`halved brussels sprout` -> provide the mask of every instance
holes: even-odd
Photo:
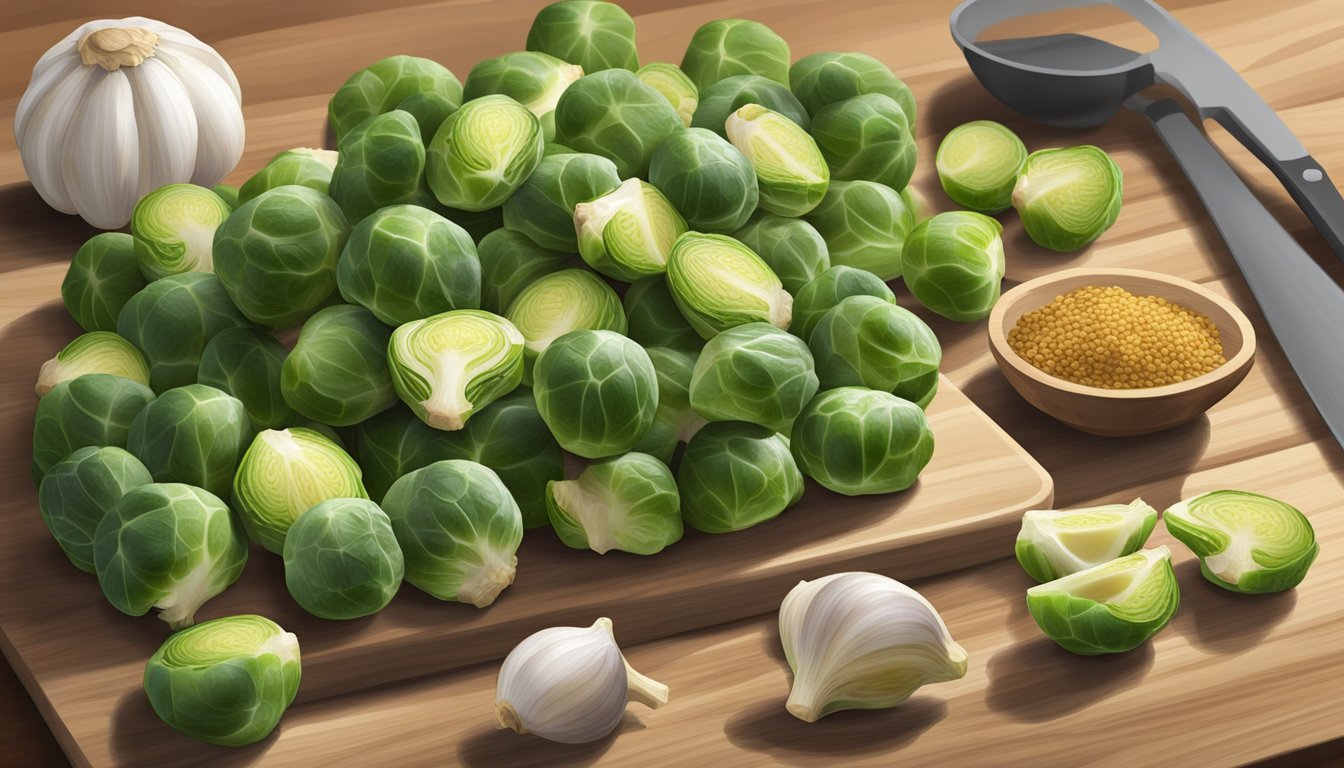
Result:
[[[170,275],[193,271],[208,272],[213,270],[213,238],[216,229],[233,210],[211,190],[193,184],[179,183],[165,185],[143,196],[135,205],[130,222],[137,262],[147,281],[153,281]]]
[[[1231,591],[1256,594],[1282,591],[1293,588],[1302,581],[1320,550],[1311,523],[1299,510],[1277,499],[1244,491],[1223,490],[1206,493],[1180,502],[1164,511],[1163,517],[1167,530],[1200,557],[1201,571],[1210,582]]]
[[[912,127],[908,122],[905,112],[895,100],[881,93],[866,93],[830,104],[817,111],[813,119],[810,131],[830,169],[832,180],[866,180],[880,183],[897,190],[905,188],[912,176],[916,165],[917,151]]]
[[[449,436],[461,433],[447,433],[430,427],[422,421],[404,404],[399,404],[352,427],[352,451],[362,471],[362,481],[371,500],[379,503],[393,482],[403,475],[434,462],[456,457]]]
[[[814,139],[787,117],[759,105],[748,104],[730,115],[724,125],[728,139],[750,160],[756,172],[761,208],[767,212],[790,217],[802,216],[817,206],[826,192],[830,178],[829,169]]]
[[[623,299],[623,305],[627,320],[627,335],[645,348],[664,347],[697,353],[703,342],[698,332],[693,329],[682,314],[671,293],[665,275],[655,275],[638,280],[629,286]]]
[[[166,391],[144,407],[131,423],[127,441],[127,450],[142,462],[157,482],[178,482],[198,487],[222,498],[228,498],[235,470],[252,436],[247,412],[241,401],[222,391],[202,384],[191,384]]]
[[[239,204],[239,189],[230,185],[220,184],[212,186],[211,190],[225,202],[230,208],[230,210],[236,209]]]
[[[703,128],[691,128],[668,137],[653,153],[650,164],[649,179],[653,186],[663,192],[693,230],[707,232],[729,233],[743,226],[755,210],[759,200],[755,170],[749,160],[735,146],[716,134]]]
[[[393,483],[382,502],[404,556],[406,581],[438,599],[459,601],[480,608],[490,605],[514,580],[517,562],[516,552],[523,536],[522,517],[518,507],[497,475],[487,467],[471,461],[451,460],[434,463],[405,475]]]
[[[888,186],[869,181],[833,181],[821,201],[805,218],[825,239],[831,263],[864,269],[884,280],[894,279],[902,275],[902,252],[909,233],[915,226],[914,217],[898,194]]]
[[[218,333],[229,328],[249,326],[248,321],[230,299],[220,280],[213,274],[192,272],[156,280],[131,298],[124,306],[118,318],[117,333],[135,345],[144,355],[150,367],[150,385],[159,392],[196,381],[201,354],[206,344]]]
[[[1040,150],[1028,156],[1012,191],[1012,203],[1022,220],[1025,231],[1038,245],[1061,252],[1076,251],[1099,237],[1118,219],[1123,197],[1123,174],[1106,152],[1090,144],[1069,148]]]
[[[910,88],[879,60],[867,54],[855,52],[826,52],[809,55],[792,64],[789,74],[790,89],[813,117],[824,107],[862,94],[881,93],[891,98],[899,104],[905,113],[909,126],[914,130],[917,115],[915,98]]]
[[[324,194],[328,192],[332,174],[339,157],[338,151],[309,148],[296,148],[278,153],[266,165],[243,184],[239,191],[238,203],[244,203],[273,188],[288,185],[298,185],[308,187]]]
[[[210,386],[232,395],[243,403],[254,430],[282,428],[296,421],[297,415],[283,399],[281,384],[282,367],[288,352],[282,344],[268,333],[252,328],[233,328],[220,332],[204,347],[198,372],[197,383]]]
[[[331,426],[351,426],[389,408],[398,400],[387,358],[392,331],[363,306],[337,305],[320,310],[304,324],[294,348],[284,361],[281,376],[281,393],[286,403],[300,415]]]
[[[714,422],[706,425],[692,437],[681,460],[677,476],[684,524],[707,533],[721,533],[742,530],[772,519],[801,499],[804,488],[803,478],[790,453],[787,439],[766,427],[742,422]]]
[[[691,38],[680,67],[701,90],[727,77],[742,75],[756,75],[787,85],[791,55],[787,42],[769,27],[759,22],[742,19],[721,19],[708,22],[697,29]]]
[[[562,0],[543,7],[537,14],[527,35],[526,46],[527,51],[539,51],[582,67],[584,72],[591,73],[612,68],[632,70],[639,68],[634,21],[624,9],[615,4],[598,0]]]
[[[549,142],[554,136],[554,109],[562,93],[573,82],[584,75],[584,67],[569,63],[546,53],[535,51],[522,51],[509,53],[479,62],[471,70],[464,85],[463,98],[468,101],[489,95],[502,95],[512,98],[534,113],[540,122],[544,135]]]
[[[455,101],[439,93],[431,91],[422,91],[411,94],[396,105],[396,109],[410,114],[419,127],[422,145],[427,145],[443,121],[461,106],[461,100]]]
[[[633,72],[620,69],[609,69],[584,76],[572,84],[561,97],[555,111],[556,141],[576,150],[600,155],[613,160],[621,178],[646,177],[652,151],[664,140],[684,127],[678,113],[658,91],[641,81]]]
[[[130,490],[153,482],[151,475],[141,462],[122,448],[110,446],[86,446],[75,451],[54,465],[42,479],[38,493],[38,507],[46,526],[71,563],[81,570],[94,573],[93,542],[97,526],[107,511]]]
[[[760,256],[779,278],[785,290],[795,293],[832,266],[826,242],[817,229],[805,220],[758,212],[750,218],[743,227],[732,233],[732,237],[738,240]]]
[[[525,107],[507,96],[489,95],[467,102],[444,121],[427,147],[426,178],[430,188],[440,203],[455,208],[471,211],[483,211],[500,205],[521,186],[537,167],[542,157],[545,138],[537,117]]]
[[[663,347],[653,347],[646,350],[657,374],[658,392],[658,404],[653,423],[649,430],[635,447],[635,451],[648,454],[670,465],[678,444],[687,442],[707,421],[691,407],[690,388],[697,357],[697,352]]]
[[[641,81],[658,91],[674,108],[685,126],[690,126],[693,114],[698,104],[698,89],[692,80],[676,65],[662,62],[653,62],[640,67],[635,73]]]
[[[142,354],[128,341],[115,333],[96,331],[81,335],[69,343],[54,357],[44,362],[40,369],[35,387],[38,396],[42,397],[60,382],[69,380],[88,373],[102,373],[120,376],[145,385],[149,385],[149,368]]]
[[[893,393],[924,408],[932,401],[937,389],[941,349],[935,334],[920,318],[907,310],[881,298],[869,296],[853,296],[844,299],[822,317],[809,337],[808,345],[815,360],[822,388],[861,386]]]
[[[287,532],[283,550],[285,582],[289,593],[304,610],[320,618],[339,620],[359,618],[378,612],[390,602],[399,589],[404,573],[403,556],[386,514],[374,502],[361,498],[336,498],[321,502],[301,514]]]
[[[820,392],[802,411],[792,429],[790,447],[802,472],[830,490],[848,496],[889,493],[904,490],[913,484],[932,456],[935,442],[922,408],[890,393],[860,387],[841,387]]]
[[[1066,650],[1082,655],[1095,655],[1124,652],[1139,646],[1165,626],[1175,613],[1179,604],[1179,591],[1168,548],[1160,545],[1027,589],[1027,607],[1044,633]]]
[[[154,393],[144,385],[119,376],[107,374],[87,374],[77,378],[59,383],[38,402],[33,431],[32,476],[37,485],[51,467],[78,449],[88,446],[112,446],[125,448],[133,419],[154,397]]]
[[[628,179],[608,194],[575,207],[573,218],[580,254],[588,265],[611,278],[628,282],[664,272],[672,245],[686,229],[685,221],[667,198],[654,186],[639,179]]]
[[[1142,548],[1156,524],[1157,512],[1140,498],[1126,504],[1115,504],[1068,510],[1029,510],[1024,515],[1015,546],[1016,560],[1032,578],[1039,582],[1048,582],[1132,554]]]
[[[652,425],[658,404],[657,375],[648,354],[635,342],[615,332],[602,330],[578,330],[557,338],[540,356],[534,369],[535,395],[538,410],[558,442],[566,450],[586,458],[602,458],[628,452],[644,437]]]
[[[515,326],[503,317],[479,310],[456,310],[402,325],[393,332],[387,351],[393,381],[397,394],[423,420],[432,427],[449,431],[461,429],[475,412],[518,386],[523,376],[525,339]]]
[[[525,379],[537,357],[556,339],[569,332],[582,329],[611,330],[624,335],[627,325],[620,298],[610,286],[594,273],[583,269],[569,269],[540,277],[522,290],[504,315],[525,338]]]
[[[946,318],[961,322],[974,322],[988,316],[999,297],[1005,265],[1000,222],[985,215],[968,211],[953,211],[939,214],[916,226],[907,236],[901,254],[903,277],[909,290],[925,307]]]
[[[676,240],[668,261],[667,281],[674,300],[692,327],[706,340],[733,326],[762,320],[780,328],[788,328],[791,316],[792,298],[783,288],[781,281],[763,260],[743,244],[727,236],[688,232]]]
[[[726,122],[730,115],[747,104],[758,104],[783,115],[807,131],[811,127],[808,113],[786,85],[758,75],[748,74],[727,77],[702,90],[698,104],[691,121],[691,127],[705,128],[727,139]]]
[[[504,224],[508,229],[524,234],[541,248],[572,254],[579,248],[574,219],[575,206],[611,193],[621,184],[615,165],[604,156],[582,153],[567,153],[544,157],[533,173],[503,205]]]
[[[75,254],[61,285],[61,296],[68,311],[77,324],[86,331],[116,331],[118,317],[124,305],[146,285],[136,257],[134,240],[131,235],[119,232],[102,232],[87,240]]]
[[[1011,206],[1013,190],[1028,155],[1025,146],[1019,137],[1004,125],[993,121],[977,120],[954,127],[939,144],[936,157],[936,167],[942,187],[950,199],[968,209],[988,214],[997,213]]]
[[[690,402],[696,413],[710,421],[743,421],[761,425],[786,434],[794,420],[819,389],[818,377],[808,345],[796,337],[767,323],[756,322],[737,326],[724,331],[708,341],[698,357],[689,389]]]
[[[793,318],[789,330],[803,340],[808,341],[817,324],[824,315],[846,298],[852,296],[873,296],[893,305],[897,303],[894,293],[888,285],[875,275],[865,270],[847,266],[833,266],[805,285],[797,292],[793,307]]]
[[[481,273],[481,308],[496,314],[502,314],[522,290],[541,276],[585,265],[576,254],[552,252],[538,246],[528,236],[506,229],[497,229],[484,237],[477,246]]]
[[[455,106],[462,103],[462,86],[451,71],[434,61],[417,57],[399,55],[385,58],[353,74],[333,96],[328,107],[329,120],[338,142],[342,142],[347,134],[358,125],[371,117],[391,111],[413,94],[427,91],[437,93]]]
[[[130,490],[109,508],[96,527],[93,550],[95,569],[103,593],[117,610],[132,616],[142,616],[152,609],[159,609],[159,617],[175,630],[192,625],[198,607],[233,584],[241,574],[249,556],[244,531],[223,501],[206,490],[180,483],[151,483]]]
[[[576,549],[589,549],[600,554],[616,550],[642,555],[654,554],[680,539],[683,533],[679,495],[675,479],[666,464],[647,454],[634,452],[590,463],[575,480],[551,481],[547,486],[547,505],[551,522],[560,538],[566,545]]]
[[[329,195],[338,205],[350,224],[357,223],[380,208],[401,203],[410,203],[425,206],[436,203],[425,182],[426,144],[419,125],[408,111],[394,110],[370,118],[356,126],[340,144],[340,152],[330,180]]]

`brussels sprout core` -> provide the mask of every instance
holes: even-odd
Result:
[[[401,398],[430,426],[448,431],[461,429],[473,412],[510,391],[520,383],[523,373],[524,337],[511,322],[494,314],[479,310],[456,310],[402,325],[392,335],[388,353],[395,386]]]
[[[1200,557],[1202,572],[1208,580],[1226,589],[1248,593],[1276,592],[1292,588],[1302,581],[1319,551],[1312,525],[1298,509],[1272,498],[1242,491],[1223,490],[1212,492],[1181,501],[1162,514],[1168,531]]]

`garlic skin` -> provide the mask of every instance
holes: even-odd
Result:
[[[796,717],[808,723],[843,709],[873,709],[894,707],[907,700],[922,684],[960,679],[967,670],[967,654],[952,638],[935,608],[916,591],[893,579],[873,573],[847,572],[799,583],[783,600],[778,618],[782,645],[795,679],[785,708]]]
[[[668,687],[635,671],[624,658],[615,642],[610,619],[603,617],[589,627],[553,627],[534,633],[513,649],[502,664],[497,684],[495,715],[498,728],[510,728],[521,734],[531,733],[555,742],[574,744],[594,741],[609,735],[618,725],[630,699],[654,709],[668,701]]]
[[[83,24],[47,51],[36,63],[30,82],[17,107],[13,130],[26,173],[43,200],[60,212],[77,213],[96,228],[115,229],[127,224],[137,199],[162,185],[187,182],[210,188],[232,170],[241,157],[245,136],[240,87],[230,67],[215,50],[183,30],[145,17],[97,20]]]

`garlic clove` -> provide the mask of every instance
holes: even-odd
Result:
[[[88,93],[75,112],[61,154],[60,173],[73,206],[92,225],[102,228],[116,228],[125,224],[138,194],[140,156],[136,122],[128,77],[120,71],[102,73],[98,68],[85,68],[100,73],[100,80]]]
[[[236,124],[229,117],[237,112],[239,99],[217,72],[193,57],[168,46],[162,46],[158,55],[182,83],[194,111],[198,130],[197,147],[190,176],[191,182],[203,186],[211,186],[229,173],[241,159],[245,138],[245,131],[241,124]]]
[[[182,83],[158,56],[146,60],[126,74],[131,87],[141,159],[136,199],[165,185],[192,177],[198,146],[198,124],[194,110],[186,107],[192,103]]]
[[[64,213],[76,213],[76,208],[63,178],[62,166],[65,138],[73,129],[77,107],[100,80],[97,72],[80,64],[77,57],[71,57],[74,67],[61,80],[50,87],[42,98],[33,102],[30,108],[16,112],[16,138],[24,167],[40,196],[52,207]],[[61,65],[60,70],[64,72],[67,68]]]

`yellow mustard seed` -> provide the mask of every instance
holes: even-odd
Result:
[[[1007,335],[1010,347],[1021,357],[1048,374],[1082,385],[1110,389],[1138,389],[1178,383],[1207,373],[1226,362],[1217,327],[1209,319],[1177,303],[1159,297],[1135,295],[1117,286],[1086,286],[1056,297],[1051,303],[1023,315]]]

